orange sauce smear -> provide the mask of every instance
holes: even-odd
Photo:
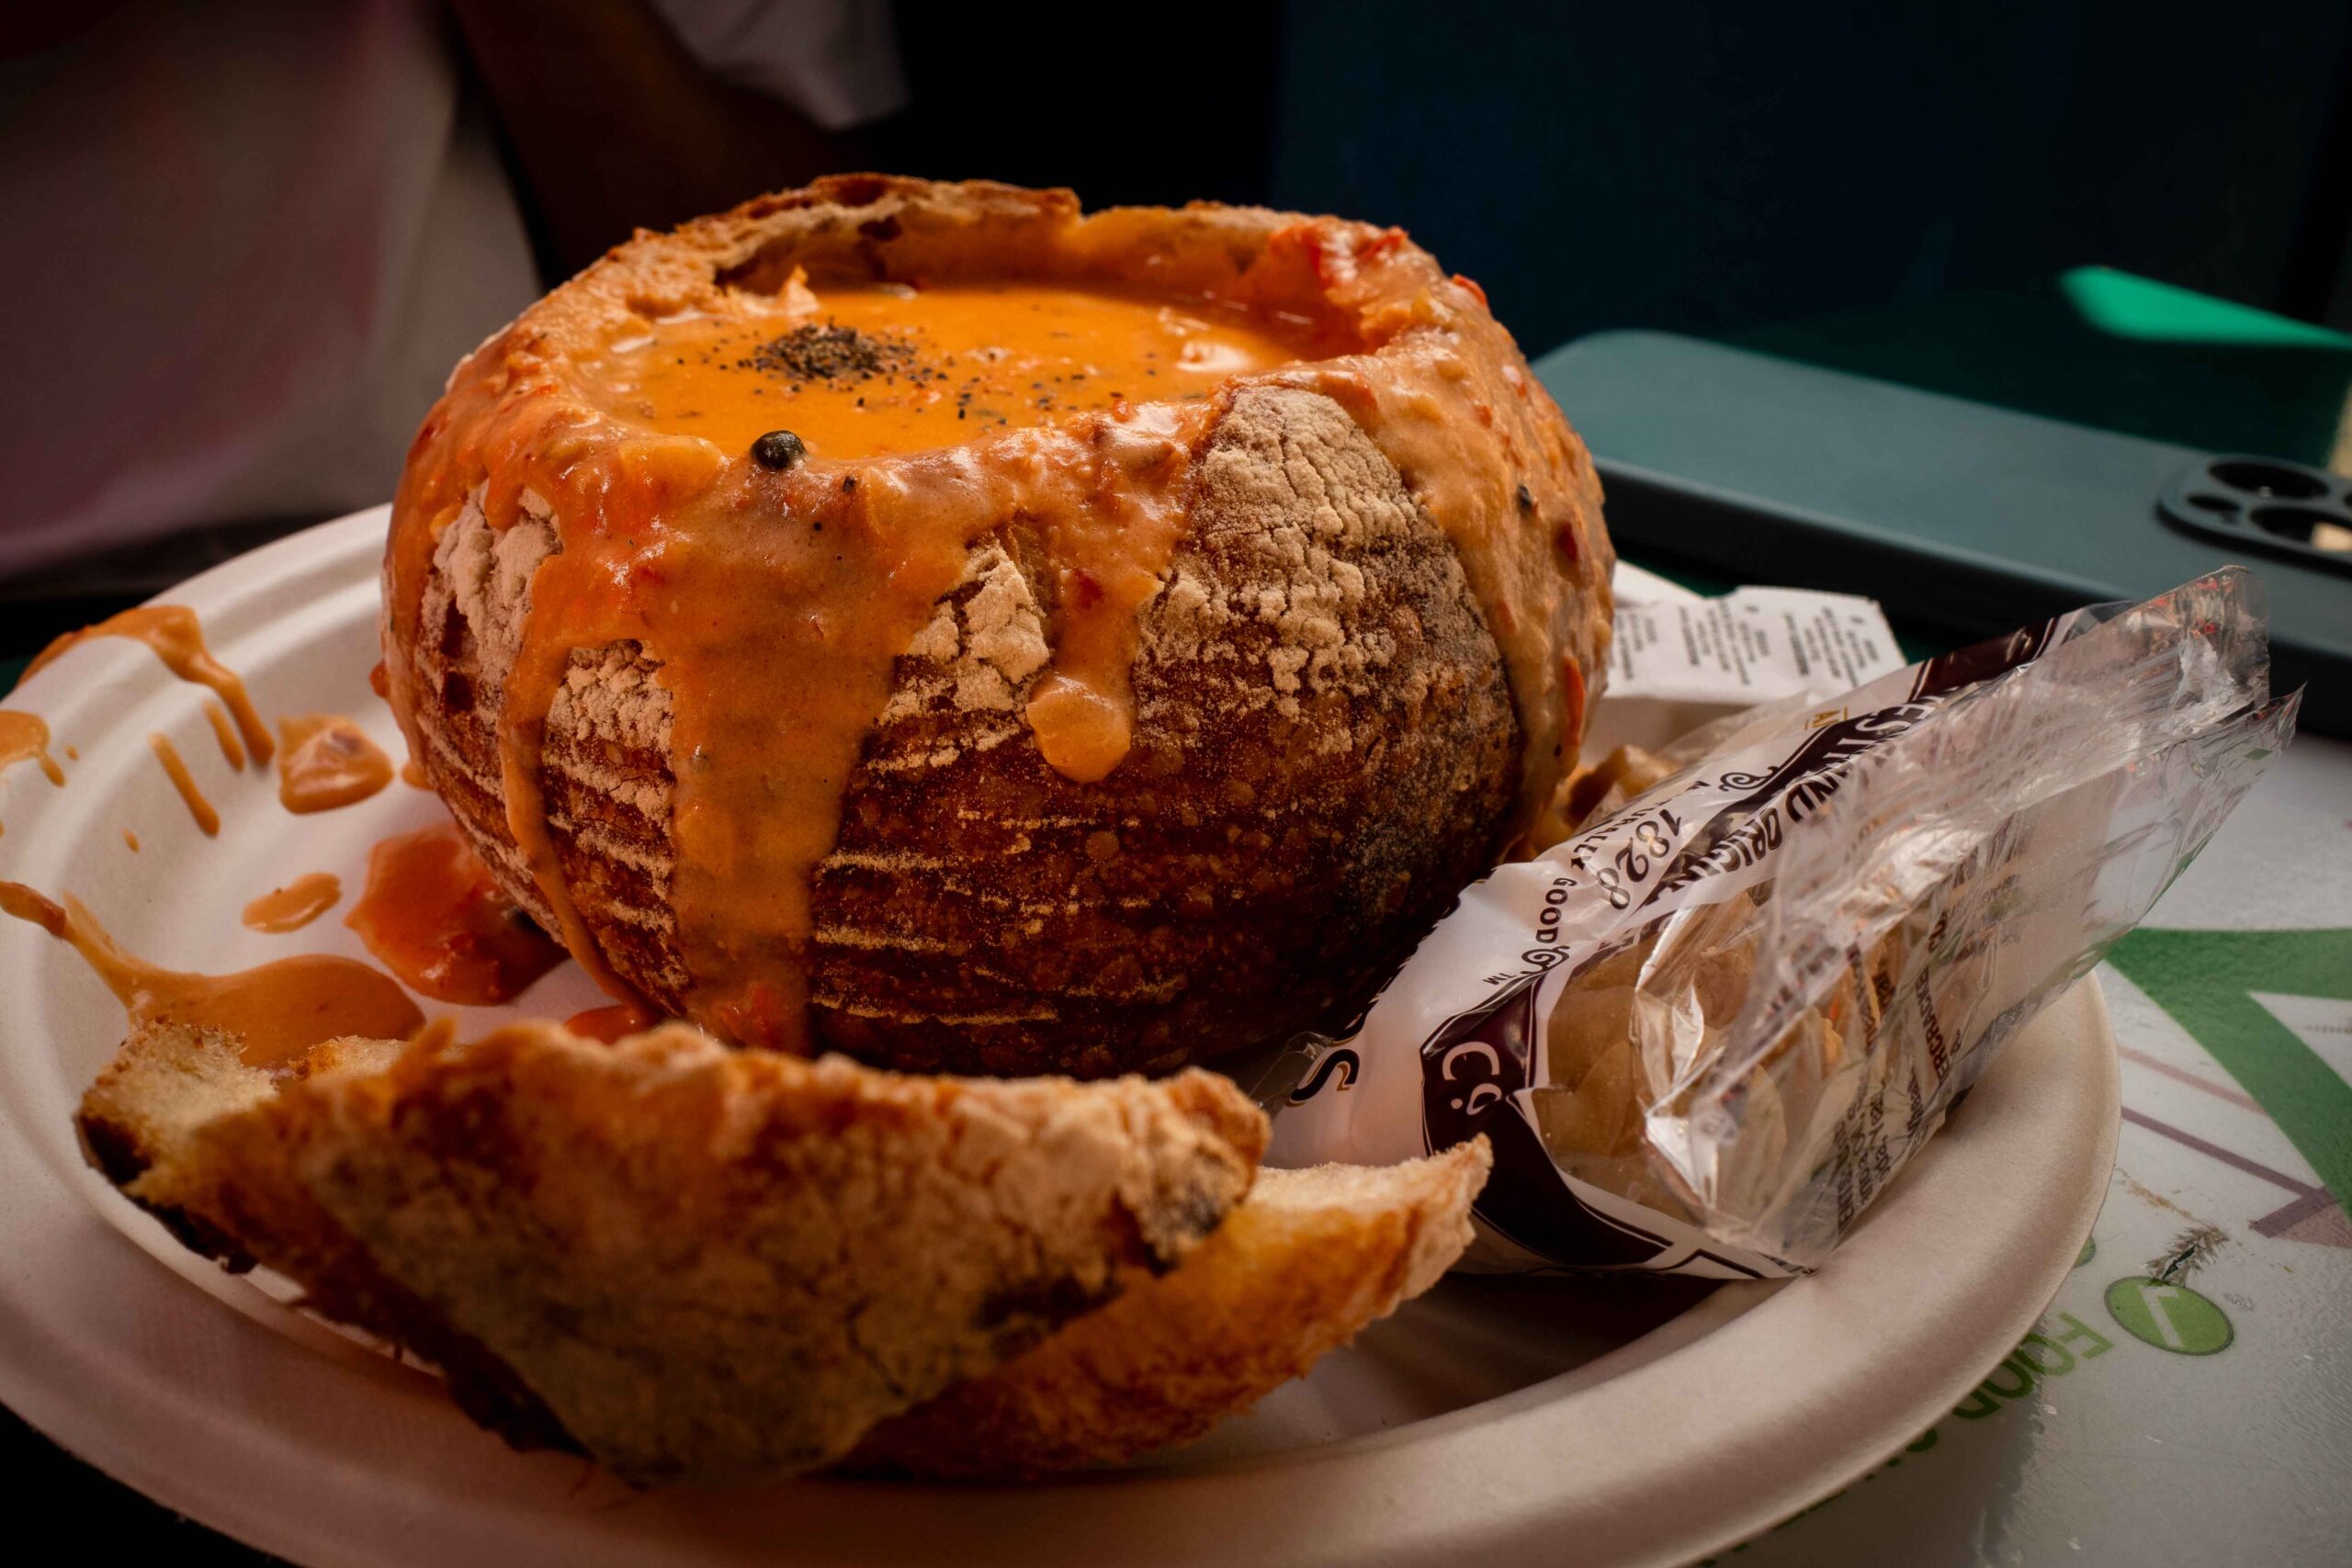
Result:
[[[198,787],[186,763],[169,739],[159,732],[149,736],[149,745],[187,807],[199,829],[208,837],[217,837],[220,826],[218,813]]]
[[[0,710],[0,773],[23,761],[36,759],[51,784],[61,787],[66,783],[63,772],[48,750],[51,736],[46,721],[37,715],[10,710]]]
[[[1037,425],[1073,413],[1107,412],[1121,403],[1205,400],[1225,378],[1287,364],[1315,352],[1303,325],[1203,300],[1172,301],[1034,283],[829,288],[820,298],[795,284],[772,312],[743,319],[689,318],[620,335],[579,368],[581,388],[609,412],[666,433],[703,436],[731,455],[746,452],[763,433],[788,428],[820,458],[855,458],[956,446],[990,430]]]
[[[340,879],[329,873],[309,873],[247,903],[242,913],[242,923],[248,929],[269,934],[280,934],[303,928],[334,907],[341,896]]]
[[[221,976],[166,971],[120,949],[85,907],[69,895],[62,905],[18,883],[0,881],[0,912],[40,925],[53,936],[71,944],[120,1000],[132,1025],[166,1021],[228,1032],[241,1037],[240,1055],[248,1065],[264,1067],[290,1065],[315,1043],[341,1037],[406,1038],[424,1024],[422,1010],[391,978],[355,960],[325,955],[295,956]]]
[[[273,742],[247,694],[242,679],[217,660],[207,649],[195,611],[184,606],[157,605],[134,608],[55,639],[34,659],[25,673],[28,678],[74,647],[101,637],[116,637],[142,642],[180,679],[207,686],[219,697],[233,718],[245,749],[256,762],[267,762],[273,752]]]
[[[65,781],[64,773],[47,749],[51,737],[46,722],[40,716],[10,710],[0,710],[0,772],[28,760],[37,760],[51,784],[62,787]]]
[[[137,834],[126,829],[122,834],[123,840],[129,850],[135,853],[140,852],[141,846]]]
[[[209,723],[225,761],[232,770],[241,771],[246,766],[246,754],[228,715],[217,703],[207,700],[202,706]]]
[[[463,1005],[490,1006],[511,1000],[567,955],[561,947],[543,933],[499,887],[453,823],[446,822],[380,841],[370,852],[366,888],[344,923],[359,935],[373,955],[413,988],[436,999]]]
[[[390,784],[394,770],[389,757],[349,718],[330,715],[311,715],[280,720],[279,800],[289,812],[306,814],[341,807],[370,797]]]

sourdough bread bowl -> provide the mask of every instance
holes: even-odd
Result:
[[[844,175],[619,246],[465,360],[414,442],[388,541],[383,640],[390,694],[416,759],[501,883],[603,979],[741,1044],[845,1053],[903,1069],[1093,1076],[1170,1068],[1343,1014],[1469,881],[1535,827],[1570,766],[1607,665],[1611,557],[1590,459],[1476,289],[1392,229],[1243,208],[1081,211],[1069,192]]]

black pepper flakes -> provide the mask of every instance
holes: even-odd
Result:
[[[1534,508],[1534,500],[1529,487],[1522,482],[1517,487],[1516,499],[1519,509],[1523,513],[1532,513]]]
[[[795,392],[808,381],[853,382],[914,367],[915,352],[910,344],[830,322],[805,324],[753,349],[738,367],[775,374],[793,383]]]

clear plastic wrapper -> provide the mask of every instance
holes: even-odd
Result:
[[[1497,1153],[1472,1268],[1642,1269],[1745,1278],[1815,1268],[2020,1026],[2141,919],[2291,735],[2296,699],[2271,700],[2259,584],[2231,569],[2138,605],[2099,605],[1880,678],[1826,704],[1793,699],[1708,725],[1654,762],[1630,759],[1584,828],[1533,860],[1503,866],[1468,890],[1344,1039],[1311,1039],[1285,1064],[1272,1158],[1282,1164],[1402,1159],[1486,1134]]]

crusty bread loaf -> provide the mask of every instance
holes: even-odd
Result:
[[[1472,1239],[1469,1211],[1492,1163],[1485,1139],[1422,1159],[1383,1168],[1326,1166],[1305,1170],[1261,1169],[1247,1201],[1172,1273],[1135,1282],[1109,1304],[1069,1324],[1031,1350],[872,1430],[847,1462],[854,1471],[945,1477],[1027,1476],[1118,1461],[1201,1437],[1227,1415],[1238,1414],[1437,1281]]]
[[[425,771],[500,880],[538,920],[663,1009],[741,1042],[836,1048],[893,1067],[978,1073],[1159,1071],[1343,1014],[1469,881],[1528,830],[1569,764],[1606,669],[1611,557],[1590,461],[1477,293],[1394,231],[1246,209],[1122,209],[1081,219],[1069,194],[854,176],[622,246],[462,366],[412,457],[388,550],[385,652],[393,702]],[[1044,276],[1107,288],[1185,289],[1317,317],[1354,351],[1236,380],[1167,416],[1177,434],[1146,461],[1119,455],[1152,421],[1125,412],[913,457],[804,463],[777,474],[699,442],[660,443],[592,408],[571,371],[612,335],[783,288],[803,267],[817,280]],[[885,664],[864,739],[838,762],[744,754],[742,713],[721,752],[682,756],[689,701],[756,660],[793,659],[792,629],[830,614],[779,608],[776,628],[729,644],[731,667],[680,647],[698,635],[693,598],[768,569],[718,567],[707,541],[804,526],[857,541],[914,539],[956,507],[956,558]],[[1134,617],[1131,740],[1107,777],[1056,769],[1030,726],[1073,615],[1066,539],[1021,500],[1036,472],[1092,474],[1054,504],[1141,482],[1182,524]],[[754,854],[759,776],[779,802],[795,798],[816,767],[839,824],[804,863]],[[776,878],[806,883],[806,916],[781,914]],[[691,797],[725,774],[731,822]],[[922,575],[875,568],[857,592]]]
[[[333,1042],[287,1081],[241,1063],[232,1039],[166,1024],[141,1028],[85,1097],[79,1121],[94,1163],[190,1245],[236,1268],[265,1263],[301,1283],[317,1309],[411,1347],[441,1365],[465,1409],[522,1445],[575,1448],[636,1481],[777,1475],[837,1461],[874,1424],[1017,1353],[1132,1281],[1168,1270],[1211,1233],[1250,1187],[1265,1121],[1224,1078],[1193,1071],[1160,1082],[910,1078],[825,1059],[732,1052],[678,1024],[606,1046],[547,1025],[514,1025],[469,1045],[432,1032],[414,1043]]]
[[[1050,588],[1024,570],[1018,527],[975,548],[964,578],[896,669],[892,694],[848,787],[838,846],[817,870],[815,1031],[824,1043],[906,1069],[1095,1074],[1179,1065],[1205,1039],[1232,1043],[1288,1033],[1341,1009],[1495,855],[1517,791],[1521,737],[1498,656],[1448,543],[1411,504],[1392,466],[1329,398],[1275,389],[1239,396],[1205,452],[1192,530],[1163,591],[1143,613],[1135,754],[1110,784],[1065,779],[1019,738],[1021,708],[1044,669]],[[556,843],[581,917],[616,968],[672,1012],[687,1011],[689,981],[672,911],[670,703],[658,661],[629,643],[579,651],[549,712],[542,781]],[[492,533],[473,510],[442,534],[420,642],[428,767],[475,845],[545,925],[554,919],[507,831],[494,724],[529,578],[553,537],[545,524]]]

